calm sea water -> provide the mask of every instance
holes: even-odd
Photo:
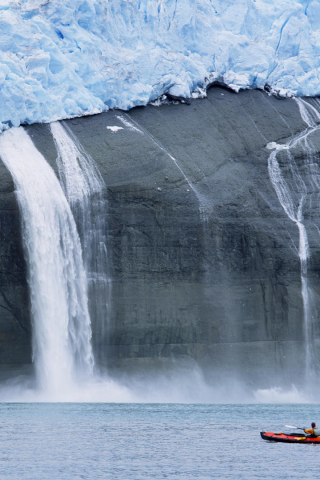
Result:
[[[266,442],[260,438],[259,430],[286,431],[284,424],[291,424],[303,427],[313,421],[320,421],[320,409],[318,405],[216,405],[144,404],[1,404],[0,455],[0,479],[34,480],[105,479],[136,480],[167,479],[171,480],[216,479],[273,479],[320,478],[319,467],[320,446],[297,444],[289,445]]]

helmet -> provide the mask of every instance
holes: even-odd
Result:
[[[313,421],[311,425],[313,429],[314,428],[316,427],[316,423],[314,422]]]

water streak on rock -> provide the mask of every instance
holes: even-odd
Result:
[[[151,133],[147,131],[127,114],[125,114],[128,119],[126,119],[122,116],[117,117],[123,124],[132,130],[144,135],[144,134],[164,153],[172,160],[182,175],[184,179],[190,188],[194,193],[199,203],[199,209],[201,218],[204,222],[208,219],[209,211],[209,205],[204,195],[200,193],[193,183],[187,175],[184,170],[181,166],[179,161],[164,147]]]
[[[280,202],[288,217],[297,225],[299,232],[299,254],[301,269],[301,290],[303,302],[305,333],[306,363],[306,385],[309,390],[314,366],[313,325],[311,295],[308,280],[308,260],[310,253],[307,230],[304,221],[304,211],[308,196],[311,203],[310,197],[315,194],[319,197],[320,189],[320,183],[319,179],[320,171],[316,156],[317,152],[313,145],[310,137],[320,129],[320,113],[314,106],[302,99],[296,99],[302,119],[309,126],[285,144],[270,144],[269,148],[274,148],[268,160],[269,175]]]
[[[66,124],[55,122],[50,125],[51,130],[58,153],[57,162],[60,179],[75,218],[78,228],[82,245],[84,261],[88,282],[90,315],[94,322],[95,345],[100,345],[106,334],[107,320],[109,316],[111,289],[111,280],[108,273],[107,230],[106,222],[107,210],[107,203],[104,197],[105,184],[93,160],[84,149],[78,140]],[[103,348],[96,348],[96,360],[101,360],[103,355]]]

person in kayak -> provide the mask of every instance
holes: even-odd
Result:
[[[311,426],[312,428],[303,430],[305,433],[310,435],[312,437],[316,437],[320,436],[320,428],[317,428],[315,422],[312,422]]]

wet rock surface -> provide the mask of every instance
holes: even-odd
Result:
[[[29,363],[31,359],[31,349],[29,299],[26,277],[26,267],[21,240],[21,223],[11,175],[1,162],[0,187],[0,299],[0,370],[10,369],[23,363]]]
[[[92,318],[94,345],[99,362],[114,367],[133,369],[178,359],[191,359],[210,372],[241,372],[250,380],[260,382],[262,370],[274,378],[284,370],[289,382],[304,363],[304,329],[299,258],[298,254],[299,234],[296,224],[289,219],[280,204],[268,175],[268,158],[271,151],[265,146],[271,142],[281,143],[306,128],[294,99],[280,100],[261,91],[246,91],[236,94],[215,86],[208,93],[208,98],[185,104],[139,107],[128,112],[116,111],[67,121],[68,125],[97,164],[106,184],[108,204],[107,218],[112,288],[111,313],[104,336]],[[1,254],[0,319],[0,364],[30,363],[30,320],[25,262],[23,257],[19,214],[10,175],[1,162],[0,201],[0,250]],[[310,244],[309,276],[312,293],[314,331],[318,336],[317,309],[320,290],[319,274],[320,266],[319,243],[319,212],[316,202],[308,208],[305,220]],[[48,124],[26,127],[36,146],[55,169],[56,152]]]

